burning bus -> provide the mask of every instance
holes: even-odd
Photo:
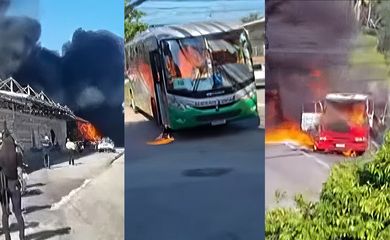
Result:
[[[313,139],[313,147],[315,151],[333,152],[338,152],[348,156],[354,156],[363,154],[369,148],[370,142],[370,135],[373,124],[374,116],[374,107],[373,102],[368,95],[358,94],[331,93],[326,95],[325,99],[311,104],[304,104],[302,111],[301,129],[309,134]]]
[[[153,27],[142,33],[126,45],[126,54],[127,76],[129,80],[130,102],[132,108],[153,118],[159,126],[174,130],[194,127],[202,125],[217,125],[224,124],[229,121],[253,117],[259,120],[257,110],[257,100],[250,42],[246,30],[239,25],[234,26],[216,22],[211,23],[194,23],[185,25]]]

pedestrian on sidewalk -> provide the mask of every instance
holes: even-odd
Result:
[[[52,145],[52,144],[48,136],[49,135],[45,135],[41,142],[42,146],[43,157],[44,163],[44,167],[50,169],[50,152]]]
[[[1,141],[0,156],[0,189],[1,197],[2,219],[2,226],[4,235],[6,240],[11,240],[10,234],[9,217],[11,213],[9,209],[10,201],[11,199],[12,203],[12,209],[18,224],[19,232],[19,239],[24,240],[25,238],[25,225],[24,220],[22,215],[21,204],[21,197],[20,182],[18,181],[18,177],[17,168],[22,166],[18,162],[15,141],[4,124],[4,130],[0,136]]]
[[[76,145],[75,143],[70,141],[70,139],[68,138],[66,143],[66,147],[68,151],[69,155],[69,165],[73,165],[74,167],[74,158],[77,150]]]

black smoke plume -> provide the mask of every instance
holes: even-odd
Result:
[[[26,17],[7,17],[5,14],[11,2],[8,0],[0,0],[0,79],[4,79],[10,76],[19,68],[23,61],[27,58],[40,36],[41,30],[39,22],[33,19]]]
[[[70,107],[79,116],[86,119],[91,122],[106,136],[111,137],[118,146],[123,145],[124,141],[123,130],[123,115],[122,111],[123,93],[124,52],[123,39],[107,31],[86,31],[78,29],[74,32],[72,40],[64,44],[62,56],[57,53],[41,47],[36,46],[28,58],[14,75],[17,80],[24,84],[29,84],[35,88],[42,89],[55,100]]]
[[[23,85],[28,84],[38,91],[43,91],[52,99],[71,108],[75,114],[93,123],[103,135],[111,137],[118,146],[124,146],[124,136],[122,107],[123,97],[124,48],[123,39],[107,31],[85,31],[79,28],[75,31],[71,40],[63,45],[62,54],[37,45],[41,32],[41,27],[39,21],[26,17],[6,16],[5,13],[12,1],[6,0],[0,0],[0,79],[4,79],[12,76]]]
[[[277,90],[280,99],[278,109],[267,109],[267,113],[280,111],[277,119],[267,119],[267,128],[287,119],[299,122],[301,114],[302,104],[321,99],[327,92],[351,92],[370,93],[366,74],[358,74],[349,68],[349,62],[348,55],[356,38],[359,28],[353,12],[353,1],[343,1],[309,0],[305,1],[291,0],[267,0],[266,5],[266,35],[267,39],[266,60],[266,91]]]

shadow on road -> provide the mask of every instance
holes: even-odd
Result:
[[[31,234],[26,236],[26,239],[33,240],[42,240],[51,238],[55,236],[65,235],[70,233],[71,228],[69,227],[65,227],[67,228],[62,228],[54,230],[47,230]]]
[[[43,183],[34,183],[36,184],[32,184],[25,186],[28,188],[37,187],[41,187],[47,185]]]
[[[182,175],[189,177],[218,177],[229,173],[234,169],[230,168],[202,168],[200,169],[191,169],[183,171]]]
[[[172,134],[175,139],[186,140],[198,140],[202,138],[219,137],[223,136],[234,135],[241,131],[258,130],[258,127],[256,119],[248,119],[239,121],[231,122],[224,125],[216,126],[203,126],[189,129],[185,129],[178,131],[174,131]],[[161,133],[161,129],[157,127],[153,121],[142,121],[140,122],[136,122],[126,123],[126,132],[131,132],[131,135],[129,134],[126,135],[126,142],[132,144],[138,142],[145,143],[157,137]],[[137,136],[137,138],[132,138],[132,136]]]
[[[25,229],[30,228],[34,228],[39,226],[39,223],[37,222],[26,222],[25,225]],[[10,226],[10,232],[15,232],[19,231],[17,223],[12,223]],[[5,234],[4,233],[2,228],[1,227],[0,234],[1,235]]]
[[[21,197],[25,197],[34,196],[41,195],[43,192],[39,189],[33,189],[31,190],[27,190],[26,193]]]
[[[23,209],[23,213],[26,214],[30,214],[30,213],[45,209],[47,209],[51,207],[51,205],[44,205],[40,206],[32,206],[26,207]]]
[[[25,153],[24,162],[29,165],[26,171],[29,175],[33,172],[37,171],[44,168],[43,161],[43,157],[42,152],[27,152]],[[69,160],[69,155],[65,152],[54,151],[50,153],[50,159],[51,169],[62,168],[60,167],[55,165],[70,161]],[[75,162],[77,162],[77,158],[78,159],[92,154],[96,152],[92,149],[88,149],[83,152],[79,154],[75,157]]]

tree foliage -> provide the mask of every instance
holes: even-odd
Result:
[[[344,162],[337,165],[332,169],[330,176],[324,185],[318,202],[314,203],[305,201],[301,195],[297,195],[295,200],[296,204],[296,208],[278,208],[266,213],[266,239],[274,240],[301,239],[358,240],[386,240],[390,239],[390,135],[388,132],[384,144],[371,161],[366,161]]]
[[[124,23],[125,37],[125,41],[127,42],[133,39],[137,33],[144,31],[149,27],[146,23],[141,22],[141,18],[145,15],[144,13],[136,9],[131,5],[128,2],[128,0],[125,0],[125,16]]]
[[[240,20],[244,23],[246,23],[257,20],[261,18],[260,14],[256,13],[251,13],[250,15],[243,18]]]
[[[378,38],[378,51],[386,55],[390,55],[390,1],[386,0],[356,0],[354,9],[357,19],[361,24],[363,26],[367,27],[372,30],[374,30]]]

